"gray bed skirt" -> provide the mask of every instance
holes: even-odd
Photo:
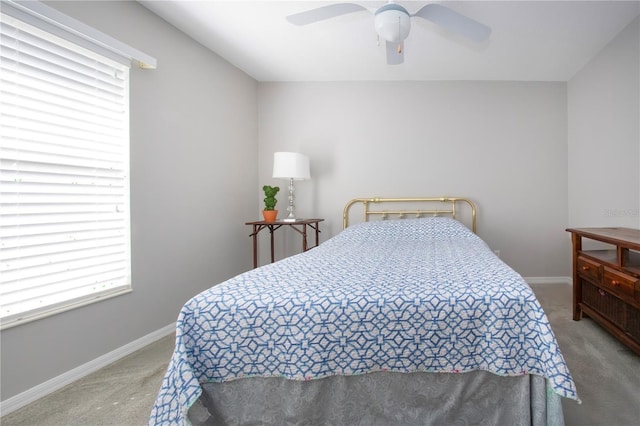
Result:
[[[207,383],[203,385],[203,396],[189,411],[189,418],[193,425],[414,425],[564,425],[561,397],[552,391],[543,377],[532,375],[513,377],[501,377],[482,370],[460,374],[440,373],[396,373],[384,372],[355,376],[336,376],[310,381],[296,381],[279,378],[252,378],[220,383]]]

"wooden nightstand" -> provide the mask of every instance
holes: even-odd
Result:
[[[244,224],[253,226],[253,231],[250,235],[253,239],[253,264],[255,269],[257,266],[258,251],[257,244],[257,235],[265,228],[269,230],[270,236],[271,262],[274,263],[274,239],[273,235],[274,231],[284,226],[289,226],[300,234],[302,235],[302,252],[306,251],[319,245],[319,222],[325,221],[322,219],[299,219],[294,222],[288,222],[279,220],[272,222],[261,221],[247,222]],[[307,225],[315,231],[315,245],[311,247],[308,246],[307,237]]]

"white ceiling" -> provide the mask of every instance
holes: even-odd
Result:
[[[176,0],[166,1],[138,0],[146,7],[259,81],[424,80],[502,80],[525,81],[567,81],[640,13],[640,0],[614,1],[449,1],[437,2],[493,28],[490,40],[479,45],[446,32],[425,20],[413,17],[411,32],[405,42],[405,63],[400,65],[386,65],[384,42],[378,46],[371,13],[359,12],[304,26],[295,26],[286,21],[285,16],[335,2],[319,1],[234,1],[208,0],[194,1]],[[430,2],[396,1],[412,13]],[[381,1],[353,1],[373,10],[387,2]]]

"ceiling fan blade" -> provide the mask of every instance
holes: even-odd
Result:
[[[396,65],[404,63],[404,42],[402,41],[398,43],[386,41],[386,49],[387,65]]]
[[[444,28],[474,41],[481,42],[487,39],[491,32],[491,28],[459,13],[453,10],[438,4],[428,4],[411,16],[417,16],[430,21]]]
[[[317,8],[287,16],[286,19],[291,23],[297,25],[305,25],[343,15],[368,9],[360,5],[353,3],[338,3]]]

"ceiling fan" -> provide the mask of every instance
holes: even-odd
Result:
[[[328,5],[291,15],[286,18],[290,23],[301,26],[356,12],[365,11],[374,13],[374,26],[379,38],[383,39],[386,43],[386,50],[387,64],[392,65],[404,63],[404,41],[409,35],[412,17],[417,17],[425,19],[443,28],[473,41],[482,42],[488,39],[491,32],[489,27],[440,4],[427,4],[411,15],[405,8],[393,1],[389,2],[376,10],[370,10],[356,3],[340,3]]]

